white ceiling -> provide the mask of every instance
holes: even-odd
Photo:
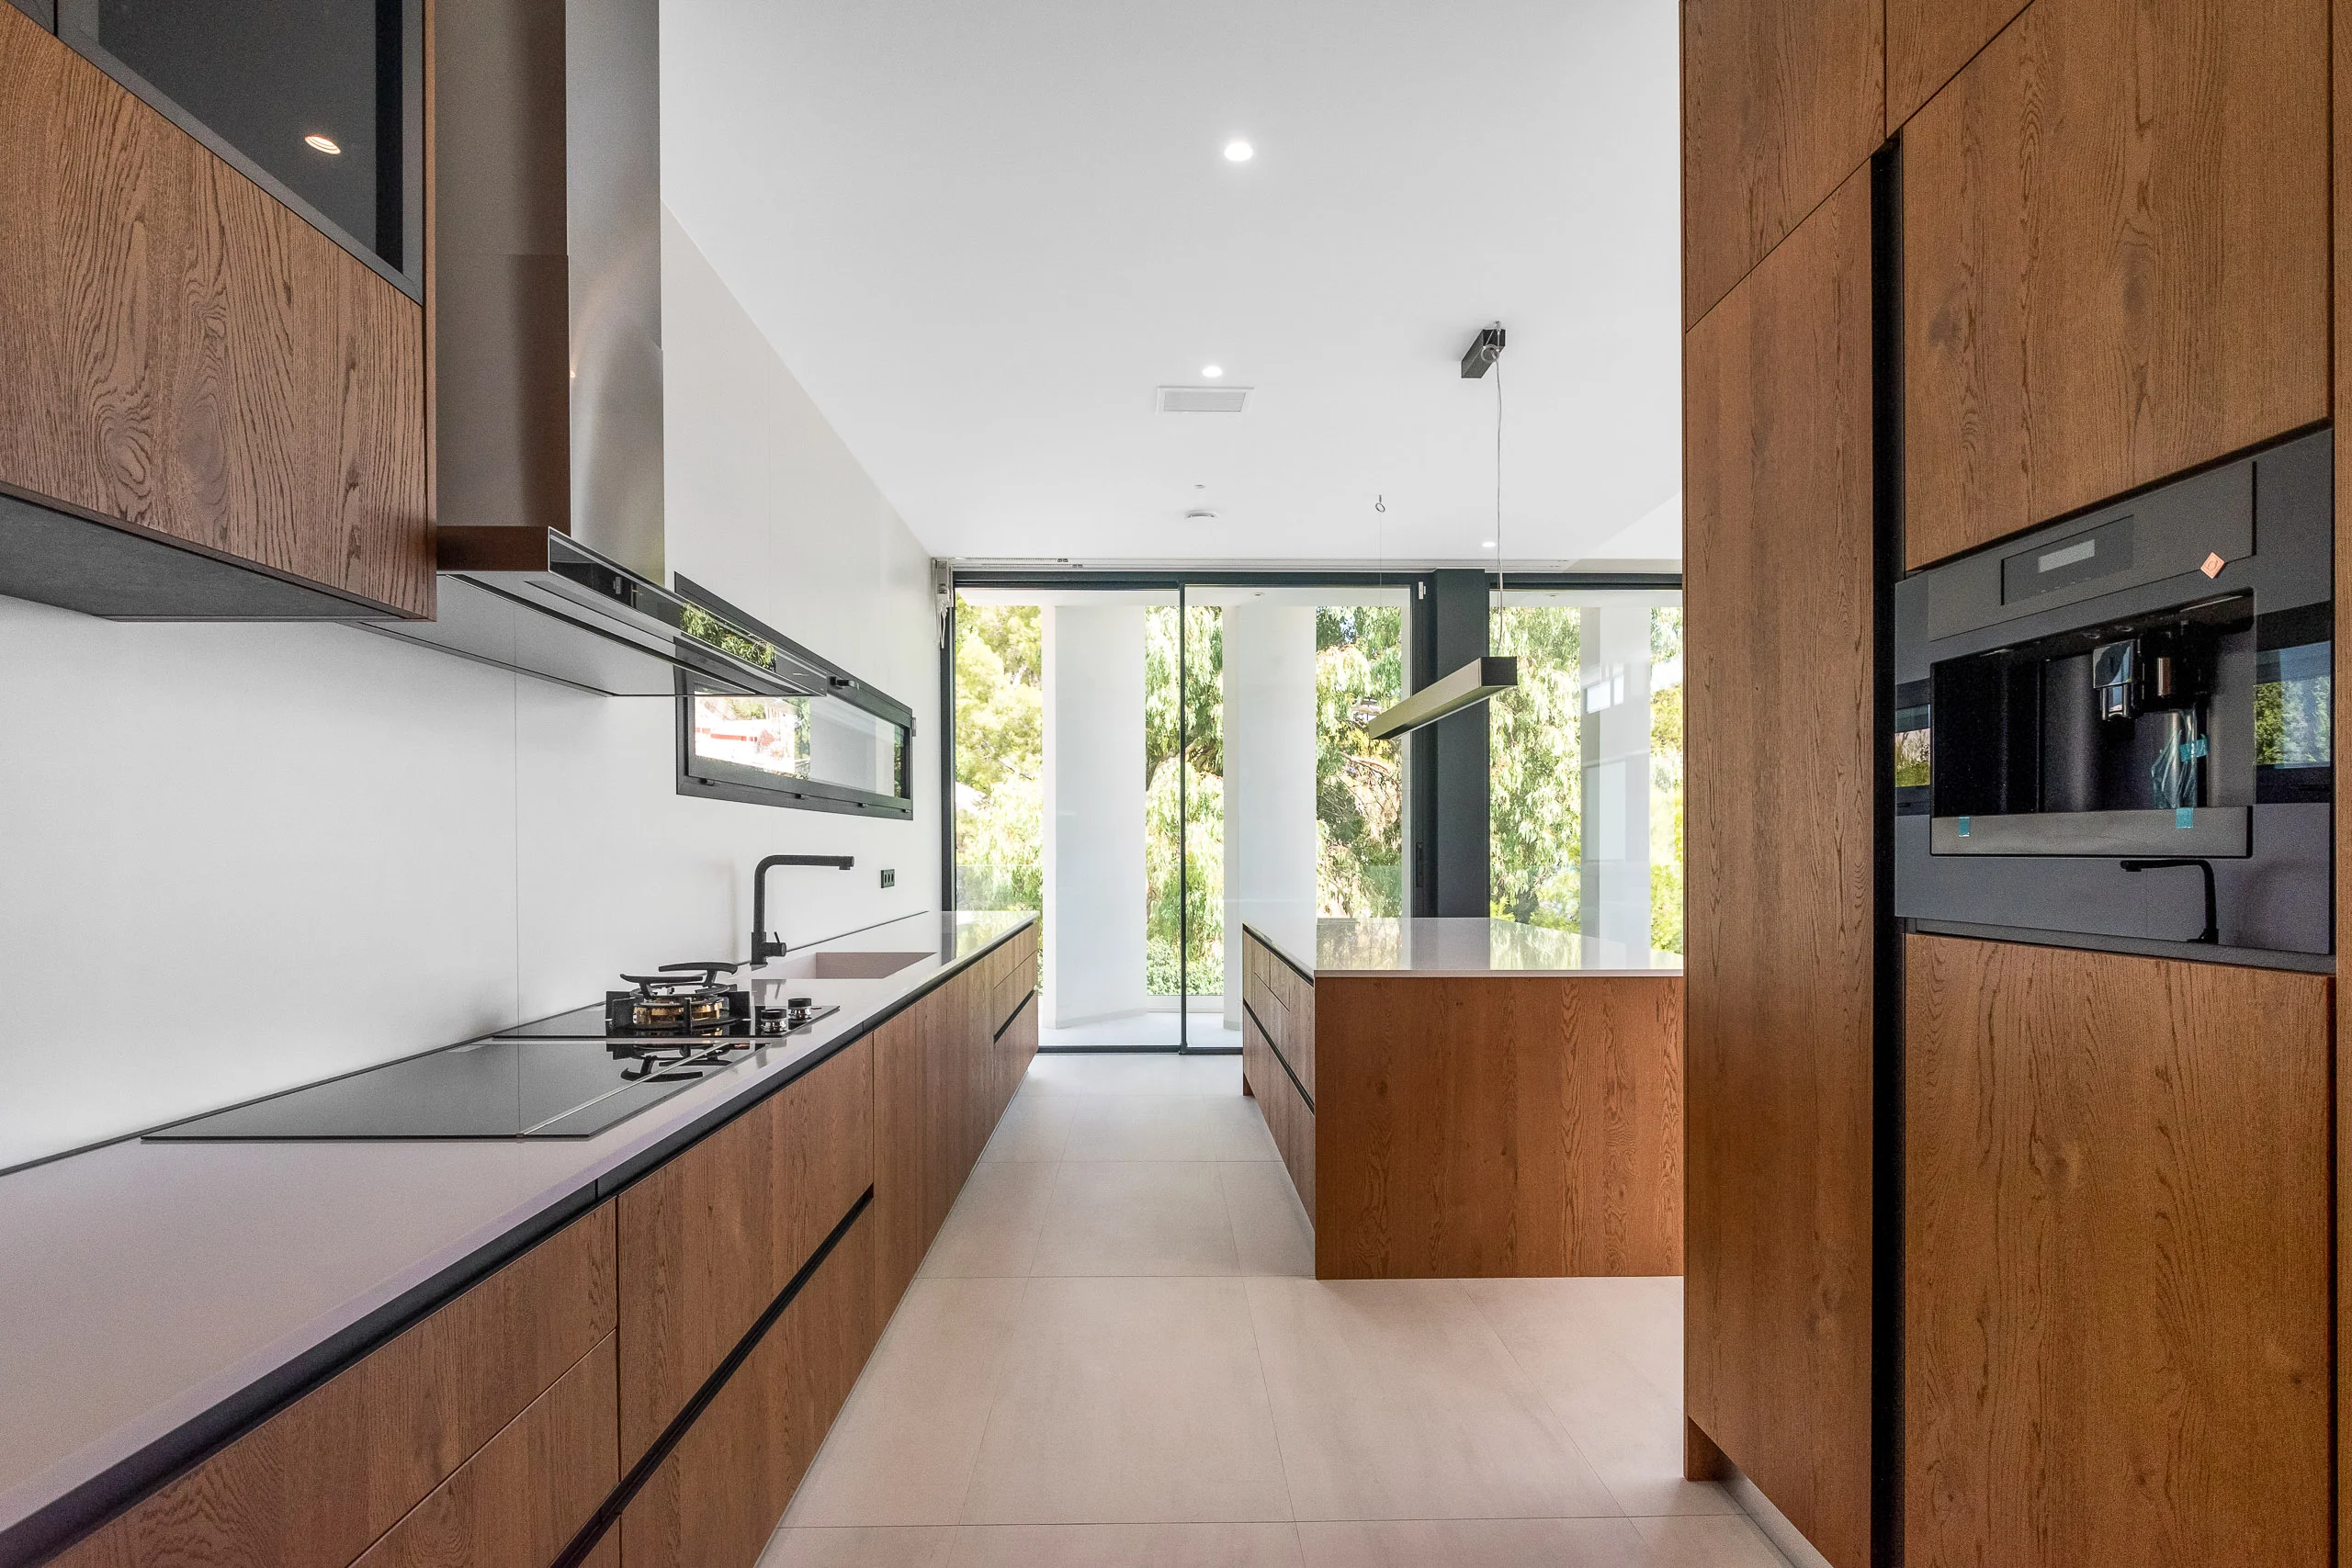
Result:
[[[1679,556],[1676,6],[1673,0],[668,0],[663,7],[665,199],[923,543],[943,557],[1286,561],[1492,558],[1497,382],[1461,380],[1455,362],[1479,325],[1504,321],[1504,553],[1544,561]],[[1241,416],[1154,413],[1155,386],[1197,383],[1209,362],[1254,393]],[[1247,164],[1221,155],[1235,136],[1257,149]]]

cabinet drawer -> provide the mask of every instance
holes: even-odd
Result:
[[[623,1467],[633,1465],[787,1286],[793,1277],[873,1182],[873,1043],[870,1036],[854,1043],[648,1175],[618,1196],[621,1453]]]
[[[616,1431],[616,1355],[615,1336],[609,1336],[401,1521],[358,1561],[357,1568],[547,1568],[588,1520],[619,1481]],[[617,1546],[608,1540],[602,1549],[605,1559],[617,1563]]]
[[[607,1337],[615,1327],[615,1229],[612,1205],[607,1203],[560,1231],[107,1526],[57,1560],[68,1568],[154,1568],[201,1563],[253,1563],[276,1568],[345,1568]]]
[[[849,1393],[876,1337],[875,1220],[870,1210],[854,1224],[623,1512],[619,1535],[628,1568],[752,1568]]]

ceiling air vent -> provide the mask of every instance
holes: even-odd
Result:
[[[1213,387],[1161,386],[1157,390],[1157,411],[1163,413],[1238,413],[1245,411],[1251,388],[1243,387]]]

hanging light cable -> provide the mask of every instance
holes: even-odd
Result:
[[[1488,612],[1485,629],[1487,654],[1434,681],[1374,717],[1366,729],[1371,739],[1387,739],[1408,733],[1517,686],[1517,660],[1492,654],[1496,614]],[[1498,361],[1505,344],[1505,332],[1498,321],[1479,331],[1460,364],[1463,378],[1478,378],[1496,369],[1495,545],[1497,551],[1496,592],[1498,610],[1503,594],[1502,511],[1503,402]]]

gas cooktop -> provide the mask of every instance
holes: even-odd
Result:
[[[747,993],[662,976],[632,979],[635,991],[609,993],[606,1004],[579,1009],[497,1035],[296,1089],[146,1134],[153,1141],[577,1138],[592,1136],[681,1092],[695,1081],[744,1061],[840,1010],[796,997],[788,1009],[752,1009]]]

